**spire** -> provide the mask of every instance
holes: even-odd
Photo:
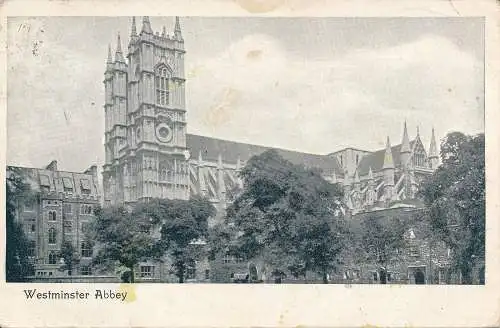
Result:
[[[394,169],[394,165],[393,160],[392,151],[390,143],[389,137],[387,137],[386,147],[385,154],[384,158],[383,169]]]
[[[149,17],[150,16],[144,16],[143,19],[143,23],[141,33],[153,34],[153,31],[150,24]]]
[[[164,25],[162,28],[162,32],[161,36],[164,37],[168,36],[167,35],[166,32],[166,28]]]
[[[402,140],[401,148],[400,152],[403,153],[409,153],[411,152],[409,139],[407,129],[406,120],[404,123],[403,139]]]
[[[136,24],[135,15],[132,19],[131,34],[132,39],[133,37],[137,36]]]
[[[437,158],[438,156],[437,151],[437,147],[435,137],[435,132],[433,127],[432,129],[432,133],[430,145],[429,152],[429,159],[433,158]]]
[[[118,62],[125,62],[122,51],[121,46],[121,40],[120,35],[118,32],[117,41],[117,48],[115,54],[115,61]]]
[[[337,178],[336,173],[337,172],[333,171],[332,176],[332,183],[337,183]]]
[[[111,47],[110,43],[109,45],[108,43],[108,52],[107,63],[112,63]]]
[[[359,173],[358,175],[358,170],[356,170],[355,173],[354,182],[355,184],[359,184],[360,182]]]
[[[200,149],[198,159],[199,164],[201,164],[203,161],[202,157],[202,153]]]
[[[175,39],[182,41],[181,27],[180,26],[179,18],[177,15],[175,18],[175,26],[174,31]]]
[[[418,124],[417,127],[417,137],[420,137],[419,128]]]
[[[108,46],[108,54],[106,64],[106,71],[107,71],[111,70],[113,65],[111,45],[109,43]]]
[[[368,178],[369,180],[373,180],[373,174],[371,166],[369,167]]]
[[[218,169],[222,169],[223,167],[222,161],[222,157],[221,153],[219,153],[218,158]]]
[[[236,167],[236,171],[242,170],[241,169],[241,163],[240,156],[237,157]]]
[[[343,183],[344,186],[350,186],[350,180],[347,170],[346,170],[344,174],[344,178]]]

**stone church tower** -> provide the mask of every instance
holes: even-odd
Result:
[[[144,17],[139,34],[133,17],[127,57],[125,61],[119,34],[114,60],[109,49],[104,81],[105,90],[105,163],[103,169],[104,205],[119,204],[128,204],[157,197],[166,198],[187,199],[189,195],[189,183],[187,159],[184,57],[185,53],[179,18],[175,19],[174,35],[168,35],[164,26],[162,33],[154,33],[150,24],[149,17]]]

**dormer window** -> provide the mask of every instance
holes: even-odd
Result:
[[[66,192],[72,192],[73,190],[73,184],[71,179],[67,177],[64,177],[62,178],[64,190]]]
[[[80,181],[82,193],[86,194],[90,194],[91,190],[90,185],[90,181],[87,179],[81,179]]]
[[[45,175],[40,175],[40,185],[42,190],[47,192],[50,191],[50,181],[49,176]]]
[[[169,103],[168,77],[168,71],[166,67],[161,67],[157,70],[157,74],[155,79],[156,97],[156,101],[157,105],[164,106],[168,105]]]

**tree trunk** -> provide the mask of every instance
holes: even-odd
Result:
[[[133,266],[131,267],[129,267],[131,273],[130,274],[130,283],[135,283],[135,277],[134,270]]]
[[[327,273],[325,270],[323,273],[323,282],[324,284],[328,284],[328,278]]]

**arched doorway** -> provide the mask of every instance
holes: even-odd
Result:
[[[414,274],[415,282],[415,284],[425,284],[425,274],[423,273],[421,269],[417,269]]]
[[[385,269],[381,269],[379,270],[380,284],[387,284],[387,274]]]
[[[250,281],[257,281],[258,279],[258,274],[257,269],[255,264],[251,263],[249,265],[249,271]]]

